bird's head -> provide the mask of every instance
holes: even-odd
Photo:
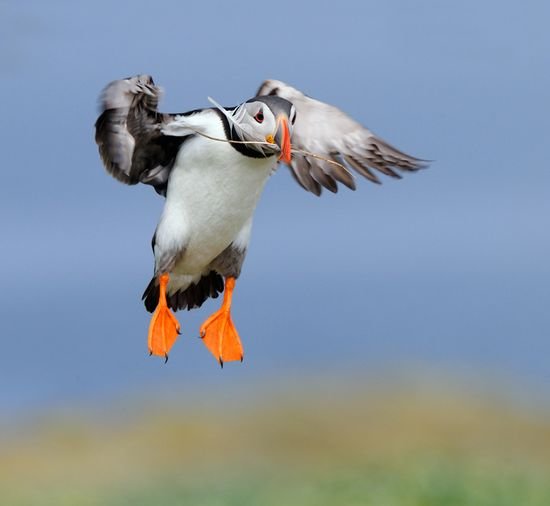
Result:
[[[215,104],[226,116],[235,135],[239,140],[244,142],[252,149],[267,157],[279,153],[279,160],[285,163],[289,163],[291,159],[291,138],[293,126],[296,119],[296,110],[292,103],[282,98],[275,96],[257,96],[241,104],[232,111],[226,110]]]

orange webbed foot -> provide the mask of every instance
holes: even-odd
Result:
[[[229,312],[220,309],[205,321],[200,329],[200,334],[206,346],[223,368],[223,363],[229,361],[243,360],[243,348],[239,336],[233,323]]]
[[[166,286],[169,280],[168,274],[162,274],[159,279],[160,286],[159,301],[151,319],[148,336],[148,346],[150,354],[165,357],[166,362],[168,359],[168,353],[175,342],[180,332],[180,326],[176,318],[167,306],[166,299]]]
[[[200,327],[200,335],[205,345],[223,367],[224,362],[231,361],[242,361],[244,356],[243,349],[240,339],[231,317],[230,310],[232,293],[235,281],[232,277],[226,280],[225,289],[224,300],[221,308],[207,319]]]

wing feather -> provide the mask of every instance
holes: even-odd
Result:
[[[323,187],[333,192],[337,192],[337,181],[354,190],[356,186],[350,169],[374,183],[381,184],[376,172],[398,179],[402,177],[400,172],[414,172],[428,166],[427,161],[406,154],[375,135],[369,130],[335,107],[307,96],[298,90],[280,81],[267,80],[260,87],[256,95],[277,95],[293,103],[297,113],[292,135],[293,157],[290,163],[293,175],[302,187],[319,196]],[[339,163],[340,167],[308,155],[312,153]]]
[[[337,181],[343,184],[347,187],[352,190],[356,189],[355,181],[352,174],[342,165],[341,159],[338,159],[338,153],[329,155],[329,159],[336,163],[330,163],[323,161],[320,164],[322,169],[328,173]]]
[[[104,89],[100,99],[100,115],[95,125],[96,130],[95,137],[104,166],[113,177],[126,184],[133,185],[140,182],[154,186],[158,193],[164,194],[169,174],[176,155],[188,132],[180,132],[176,135],[166,135],[162,130],[175,122],[179,115],[158,113],[157,108],[162,89],[155,85],[151,76],[140,75],[112,82]]]
[[[321,195],[322,190],[319,182],[314,179],[311,173],[311,164],[305,156],[299,155],[292,157],[291,164],[292,174],[300,185],[305,189],[313,193],[318,196]]]
[[[320,184],[324,187],[330,190],[331,192],[336,193],[338,188],[335,180],[330,176],[329,172],[322,168],[321,166],[317,161],[313,161],[313,163],[310,162],[310,169],[312,177]]]

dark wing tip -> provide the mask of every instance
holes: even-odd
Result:
[[[161,88],[155,85],[152,76],[145,74],[135,76],[110,82],[102,91],[99,98],[99,104],[100,112],[110,109],[119,108],[127,108],[131,106],[136,96],[142,96],[147,105],[155,110],[162,92]]]
[[[157,191],[162,194],[169,174],[170,164],[184,138],[170,138],[161,134],[160,126],[165,116],[156,112],[162,88],[157,87],[150,75],[143,74],[134,77],[113,81],[105,87],[100,97],[100,115],[95,124],[95,140],[98,146],[101,159],[108,173],[120,182],[132,185],[141,182],[154,186]]]
[[[109,174],[119,181],[126,184],[134,184],[138,181],[132,181],[130,175],[131,160],[133,149],[133,143],[128,133],[125,129],[123,125],[125,121],[126,114],[121,114],[120,110],[116,109],[110,109],[105,111],[100,115],[95,124],[95,140],[98,147],[100,156],[103,163]]]
[[[370,139],[368,150],[373,153],[378,163],[382,162],[385,166],[398,168],[403,170],[414,171],[427,168],[432,161],[415,157],[404,152],[396,148],[389,143],[375,136]]]
[[[277,95],[276,94],[277,90],[271,85],[272,81],[268,79],[264,81],[263,81],[259,88],[258,89],[255,96]]]

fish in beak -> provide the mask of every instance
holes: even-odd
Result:
[[[274,142],[278,145],[280,149],[280,153],[279,160],[286,164],[290,163],[291,159],[291,149],[290,134],[288,124],[288,117],[284,114],[279,114],[277,117],[277,129],[274,138]]]

